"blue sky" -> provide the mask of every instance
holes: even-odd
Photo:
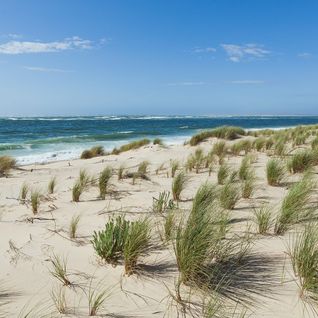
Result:
[[[314,0],[155,0],[66,0],[27,1],[1,0],[0,5],[0,116],[136,114],[186,114],[209,115],[238,114],[318,115],[318,18],[318,1]]]

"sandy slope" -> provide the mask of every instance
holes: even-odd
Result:
[[[60,283],[49,273],[52,268],[50,258],[54,254],[66,257],[71,281],[75,284],[75,288],[67,288],[66,293],[70,316],[84,317],[88,314],[87,297],[90,282],[94,288],[108,288],[112,291],[100,314],[112,314],[116,317],[165,317],[177,317],[174,306],[169,306],[171,301],[167,287],[172,289],[177,273],[172,246],[161,247],[157,232],[162,218],[151,212],[152,198],[165,189],[170,191],[172,179],[167,177],[167,171],[161,171],[157,176],[155,171],[163,162],[168,169],[171,159],[177,159],[185,163],[187,157],[195,148],[187,146],[171,146],[164,148],[157,146],[149,146],[142,149],[131,151],[115,156],[100,157],[87,160],[74,160],[69,163],[64,161],[49,164],[24,167],[25,171],[15,170],[10,177],[0,179],[0,253],[1,257],[0,288],[9,290],[9,304],[1,308],[6,317],[17,317],[23,306],[30,308],[36,304],[39,311],[34,317],[40,317],[49,312],[56,312],[50,316],[59,316],[52,305],[51,293]],[[307,312],[299,298],[299,289],[293,275],[289,260],[286,253],[290,232],[283,237],[255,235],[253,250],[260,259],[253,265],[255,283],[266,289],[255,296],[258,302],[253,305],[251,317],[309,317],[314,315]],[[101,265],[89,240],[94,230],[102,229],[110,214],[126,212],[126,217],[134,219],[144,215],[150,215],[153,226],[153,240],[159,244],[142,262],[145,266],[145,272],[128,277],[123,276],[123,266]],[[85,168],[90,174],[96,175],[107,165],[117,169],[123,162],[128,170],[133,171],[142,160],[150,161],[150,181],[138,180],[134,186],[131,179],[117,181],[116,175],[111,179],[114,192],[103,201],[98,199],[98,188],[92,188],[83,194],[79,203],[71,202],[71,188],[81,169]],[[271,202],[274,206],[279,204],[287,189],[267,186],[265,179],[265,165],[268,158],[265,154],[258,154],[257,162],[253,165],[256,169],[258,180],[258,188],[252,199],[241,199],[238,205],[231,213],[233,220],[231,231],[242,233],[251,225],[250,231],[255,233],[252,211],[254,206],[260,206],[262,202]],[[19,204],[18,198],[21,185],[25,182],[45,193],[51,176],[57,176],[57,192],[51,196],[51,201],[42,203],[38,217],[46,219],[27,221],[33,216],[30,206]],[[216,182],[216,171],[209,177],[207,171],[197,174],[191,173],[191,181],[182,195],[182,199],[191,199],[200,185],[207,180]],[[72,215],[80,215],[79,238],[73,241],[68,238],[68,229]],[[228,163],[238,166],[242,157],[231,157]],[[191,201],[186,200],[179,205],[187,210],[191,205]],[[201,145],[206,151],[211,148],[212,140]],[[245,279],[243,275],[238,283],[238,289],[241,284],[243,293]],[[270,291],[267,287],[268,279],[273,283]]]

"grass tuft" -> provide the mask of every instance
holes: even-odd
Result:
[[[69,234],[71,239],[76,239],[78,226],[80,219],[80,215],[74,216],[76,215],[74,215],[71,220],[70,226],[69,229]]]
[[[313,191],[315,187],[315,183],[313,180],[311,175],[305,174],[303,178],[298,182],[293,185],[289,190],[283,201],[281,206],[280,213],[276,221],[275,228],[275,234],[280,235],[284,234],[291,226],[297,223],[306,221],[314,216],[316,210],[310,202],[311,196]]]
[[[119,154],[123,152],[125,152],[131,150],[137,149],[149,144],[150,142],[150,140],[148,139],[141,139],[143,140],[139,140],[131,142],[127,144],[121,146],[119,149],[115,148],[113,149],[112,154]]]
[[[221,206],[225,209],[231,210],[234,209],[234,208],[236,204],[239,200],[241,196],[240,195],[240,190],[237,184],[234,183],[230,181],[227,181],[220,191],[220,198],[219,196]]]
[[[272,224],[272,216],[271,207],[268,205],[263,204],[259,209],[254,209],[253,214],[254,212],[254,221],[257,226],[259,235],[260,234],[267,234]]]
[[[86,150],[83,151],[80,158],[83,159],[89,159],[94,157],[101,156],[105,155],[105,152],[103,147],[101,146],[95,146],[90,149]]]
[[[180,201],[180,197],[182,192],[186,186],[189,180],[189,179],[183,171],[181,171],[173,178],[172,185],[172,189],[173,199],[176,201]]]
[[[272,186],[280,186],[285,181],[286,177],[286,171],[284,163],[278,159],[271,159],[267,162],[266,169],[266,175],[268,184]]]
[[[48,187],[48,192],[49,194],[53,194],[55,190],[56,186],[56,178],[54,175],[54,178],[53,176],[49,182]]]
[[[37,214],[39,209],[40,204],[41,194],[38,190],[32,190],[31,193],[31,205],[33,214]]]
[[[71,286],[71,283],[68,277],[67,268],[67,263],[66,259],[63,258],[63,259],[58,256],[54,254],[52,258],[50,259],[53,267],[51,274],[57,279],[65,286]]]
[[[0,177],[4,176],[7,177],[11,169],[14,169],[16,166],[16,160],[13,158],[9,156],[0,156]]]
[[[102,200],[104,200],[106,196],[108,190],[109,184],[110,179],[112,175],[112,169],[111,167],[107,167],[100,173],[99,180],[99,190],[100,194],[99,195]]]

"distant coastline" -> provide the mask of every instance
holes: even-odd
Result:
[[[167,144],[181,144],[198,131],[224,125],[230,125],[239,126],[249,130],[264,129],[279,129],[293,127],[299,125],[318,124],[318,116],[303,116],[295,115],[287,116],[257,115],[249,116],[235,116],[231,115],[223,116],[192,116],[188,115],[162,116],[151,115],[139,116],[75,116],[61,117],[57,116],[47,117],[0,117],[0,155],[8,154],[15,157],[21,165],[73,159],[77,158],[84,149],[97,145],[102,145],[107,151],[132,140],[143,138],[160,138]]]

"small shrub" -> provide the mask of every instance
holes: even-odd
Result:
[[[111,264],[116,265],[119,259],[122,255],[127,236],[129,230],[130,222],[125,220],[123,216],[119,216],[115,219],[111,218],[105,226],[104,231],[94,232],[92,243],[95,250],[98,255],[106,262]]]
[[[13,170],[16,166],[16,160],[13,158],[9,156],[0,156],[0,177],[4,176],[8,176],[9,173],[12,168]]]
[[[172,185],[172,190],[173,198],[175,201],[179,201],[180,200],[180,196],[182,192],[187,184],[189,179],[185,174],[185,173],[181,171],[173,178]]]
[[[99,180],[99,187],[100,197],[103,201],[105,199],[108,189],[109,185],[109,182],[112,175],[112,168],[108,167],[107,167],[100,173]]]
[[[56,177],[52,177],[50,181],[49,180],[48,188],[48,192],[49,194],[53,194],[55,190],[56,186]]]
[[[277,159],[271,159],[267,162],[266,169],[267,183],[272,186],[277,186],[281,185],[284,181],[286,177],[286,171],[285,166],[283,162]]]
[[[254,212],[254,221],[258,228],[258,233],[261,234],[267,234],[272,224],[272,218],[271,207],[267,205],[262,205],[259,209],[255,209]]]

